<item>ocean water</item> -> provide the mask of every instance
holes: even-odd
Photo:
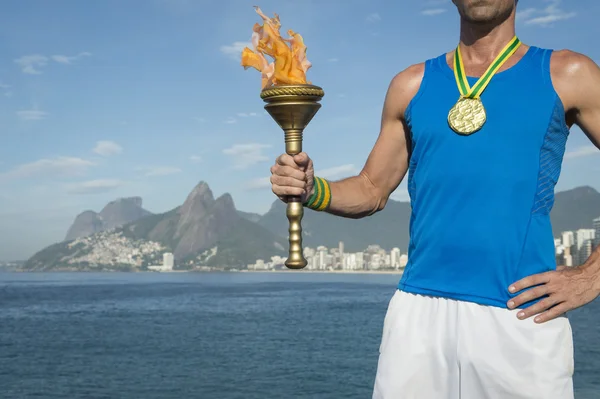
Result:
[[[398,281],[397,275],[280,273],[166,274],[67,274],[6,274],[0,274],[0,399],[40,398],[97,398],[142,399],[200,398],[205,399],[332,398],[370,398],[376,368],[382,323],[387,304]],[[570,314],[575,339],[576,363],[576,399],[600,399],[600,305],[596,302]]]

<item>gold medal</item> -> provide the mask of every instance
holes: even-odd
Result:
[[[463,135],[470,135],[482,128],[486,120],[486,112],[480,98],[475,99],[466,97],[461,97],[455,105],[451,109],[448,116],[448,121],[451,128],[457,133]]]
[[[516,35],[504,48],[471,89],[467,79],[459,45],[455,51],[454,58],[454,72],[460,95],[459,99],[449,112],[448,117],[449,126],[457,133],[463,135],[469,135],[481,129],[485,123],[487,118],[485,109],[480,97],[494,75],[500,68],[517,50],[521,44]]]

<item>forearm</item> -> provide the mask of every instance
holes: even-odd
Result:
[[[331,201],[325,212],[338,216],[356,219],[371,215],[381,210],[385,205],[387,198],[371,181],[365,173],[360,173],[359,175],[351,177],[338,181],[329,183],[331,192]]]
[[[592,284],[593,288],[596,292],[600,292],[600,246],[598,246],[592,253],[585,263],[581,268],[585,275],[592,280]]]

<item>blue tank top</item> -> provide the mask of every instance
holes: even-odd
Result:
[[[481,97],[487,113],[487,121],[481,130],[470,136],[457,135],[448,125],[447,114],[459,97],[454,75],[444,55],[426,62],[424,76],[419,90],[407,108],[405,116],[412,138],[412,152],[409,164],[408,187],[412,208],[410,228],[409,260],[399,284],[399,289],[412,293],[444,297],[501,307],[514,295],[508,292],[508,286],[526,276],[556,269],[554,241],[549,214],[554,202],[554,188],[559,176],[569,130],[566,124],[563,105],[552,85],[550,73],[551,50],[531,47],[516,65],[495,75]],[[471,87],[478,79],[469,77]]]

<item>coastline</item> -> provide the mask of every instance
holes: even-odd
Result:
[[[388,270],[383,271],[367,270],[241,270],[238,272],[249,273],[299,273],[322,274],[384,274],[401,275],[403,274],[403,270],[398,271]]]
[[[178,273],[265,273],[297,273],[320,274],[384,274],[401,276],[403,274],[403,270],[396,271],[392,270],[377,271],[373,270],[291,270],[293,269],[285,270],[227,270],[182,270],[160,271],[149,271],[145,270],[131,271],[107,270],[92,270],[62,269],[46,270],[42,271],[38,270],[18,270],[7,270],[1,272],[14,273],[99,273]]]

